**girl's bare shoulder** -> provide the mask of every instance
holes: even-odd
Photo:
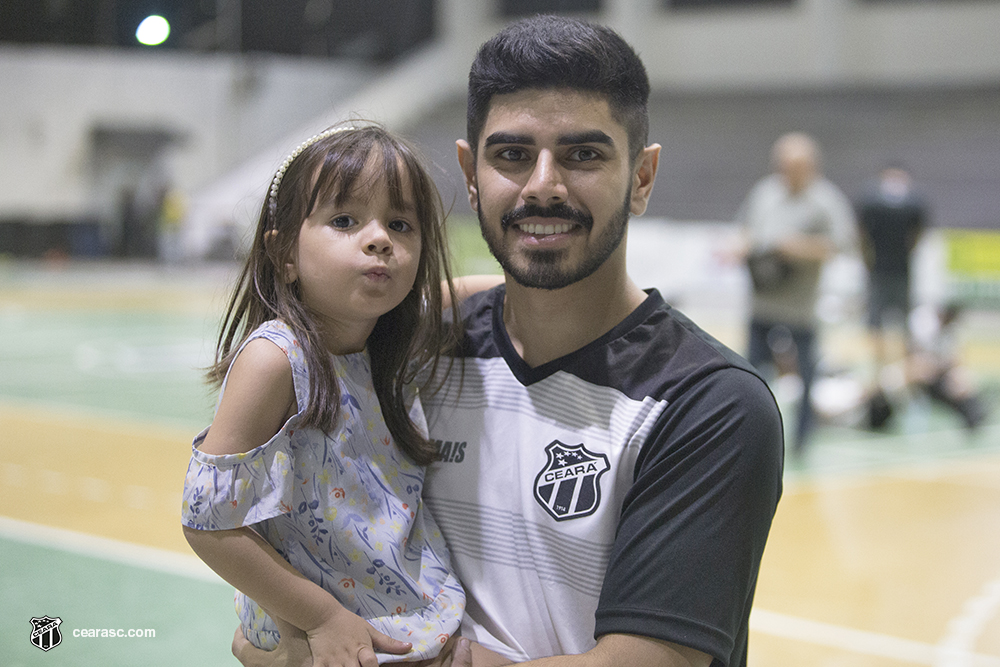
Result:
[[[277,433],[290,415],[295,413],[296,403],[291,365],[284,352],[277,345],[266,339],[258,338],[247,343],[233,362],[215,418],[200,448],[203,452],[216,455],[246,452],[267,442]]]

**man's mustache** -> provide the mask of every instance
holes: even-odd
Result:
[[[593,217],[583,212],[574,208],[563,202],[545,207],[534,204],[527,204],[509,211],[501,217],[501,228],[504,232],[513,224],[530,217],[567,219],[580,225],[587,231],[591,231],[593,224]]]

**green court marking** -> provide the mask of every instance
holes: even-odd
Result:
[[[1000,453],[1000,420],[995,412],[975,431],[966,430],[955,414],[943,407],[925,400],[917,399],[899,407],[891,425],[883,431],[872,431],[857,427],[824,424],[817,427],[804,455],[797,457],[786,451],[785,478],[789,481],[832,475],[879,473],[895,468],[933,462],[955,461]],[[786,434],[786,445],[790,440],[796,420],[797,405],[781,405]],[[991,406],[997,405],[995,387],[989,385],[984,393],[984,401]]]
[[[238,620],[233,607],[232,589],[222,583],[211,583],[0,538],[0,589],[3,593],[3,603],[0,607],[0,643],[5,667],[28,667],[56,665],[63,667],[123,666],[164,667],[186,665],[210,667],[236,664],[229,649]],[[61,618],[62,643],[46,653],[30,643],[30,618],[45,616]],[[73,629],[155,629],[153,638],[74,638]]]
[[[199,370],[210,362],[212,354],[212,323],[205,318],[167,313],[108,310],[22,310],[0,312],[0,330],[6,340],[17,341],[0,349],[0,396],[46,404],[57,404],[127,413],[137,417],[179,420],[198,429],[211,420],[214,397],[211,390],[203,381]]]

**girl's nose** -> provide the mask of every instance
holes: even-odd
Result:
[[[370,234],[367,240],[366,251],[372,254],[380,255],[383,254],[391,254],[393,246],[391,238],[385,226],[377,221],[370,222]]]

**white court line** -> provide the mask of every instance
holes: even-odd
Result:
[[[196,556],[95,536],[79,532],[45,526],[0,516],[0,537],[16,541],[123,564],[131,566],[208,582],[225,584],[226,583]]]
[[[940,645],[932,644],[834,625],[754,608],[750,620],[750,630],[759,633],[861,654],[934,667],[955,664],[940,662],[942,653]],[[969,651],[962,651],[963,665],[970,667],[1000,667],[1000,656],[974,654]]]
[[[988,583],[979,594],[966,601],[960,614],[949,623],[946,636],[938,645],[938,659],[935,663],[935,667],[970,667],[973,663],[970,657],[977,641],[987,623],[995,616],[1000,608],[1000,577]]]
[[[949,622],[944,638],[936,644],[925,643],[798,618],[754,608],[751,618],[751,629],[759,633],[865,654],[936,667],[1000,667],[1000,657],[974,653],[975,646],[985,627],[1000,612],[1000,577],[984,586],[978,594],[966,601],[959,615]],[[996,456],[996,445],[985,446],[981,442],[976,446],[927,461],[922,454],[901,458],[888,466],[837,470],[835,475],[826,471],[797,479],[792,492],[811,492],[818,489],[877,485],[889,480],[906,480],[967,484],[965,480],[954,482],[948,478],[977,470],[975,460],[983,456]],[[899,434],[884,437],[878,441],[907,440],[953,435],[954,431],[918,434]],[[983,429],[990,434],[1000,433],[1000,424],[992,424]],[[995,488],[996,484],[984,484],[976,482],[975,486]]]

